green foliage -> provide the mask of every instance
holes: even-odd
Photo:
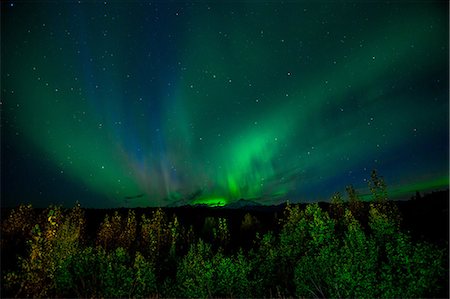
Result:
[[[408,235],[400,231],[399,227],[397,222],[379,210],[373,205],[370,210],[370,220],[369,224],[373,234],[376,243],[380,251],[379,256],[379,284],[380,296],[392,298],[395,297],[420,297],[432,295],[432,292],[439,289],[439,279],[444,272],[444,251],[439,249],[432,245],[427,243],[422,243],[414,244]]]
[[[258,233],[253,247],[247,254],[241,249],[233,251],[229,248],[230,236],[227,218],[206,217],[203,232],[214,244],[197,241],[192,226],[185,230],[175,215],[169,220],[162,209],[155,210],[149,219],[144,214],[138,227],[133,210],[124,219],[116,212],[112,217],[106,216],[99,229],[95,249],[83,238],[85,222],[84,213],[79,205],[67,211],[52,206],[44,211],[37,224],[20,218],[34,216],[31,207],[23,206],[13,211],[2,224],[2,232],[9,237],[16,236],[26,238],[27,251],[19,259],[18,268],[3,275],[2,285],[12,296],[25,297],[101,297],[110,298],[163,296],[168,297],[324,297],[367,298],[430,297],[438,295],[447,271],[445,262],[449,256],[445,250],[424,242],[414,242],[400,227],[398,212],[394,204],[384,199],[385,186],[375,173],[371,178],[374,200],[366,214],[355,190],[349,186],[349,207],[345,207],[339,193],[333,196],[330,209],[333,218],[317,204],[308,204],[304,210],[298,205],[286,205],[279,233],[269,232],[260,237]],[[259,223],[253,215],[245,214],[240,232],[253,230]]]
[[[181,297],[200,298],[212,297],[213,295],[215,282],[213,281],[214,269],[212,262],[213,253],[210,245],[200,240],[197,244],[192,245],[188,253],[180,262],[177,272],[177,284]]]
[[[284,285],[283,279],[285,274],[281,260],[279,245],[273,232],[269,232],[259,239],[259,236],[254,250],[250,251],[251,275],[251,279],[253,282],[253,295],[256,297],[263,297],[267,296],[272,297],[271,294],[277,294],[281,285]]]
[[[334,221],[329,218],[328,213],[321,210],[318,204],[309,204],[306,208],[303,216],[298,223],[298,228],[302,230],[302,239],[304,250],[294,261],[295,269],[293,280],[296,287],[296,294],[299,296],[312,297],[310,296],[320,297],[329,296],[330,288],[333,284],[333,271],[337,261],[338,247],[337,241],[334,237]]]
[[[284,218],[282,222],[283,227],[280,233],[280,247],[281,253],[288,264],[292,264],[294,262],[304,253],[306,249],[305,245],[306,245],[305,239],[307,236],[307,229],[308,225],[306,220],[304,216],[304,211],[301,211],[299,206],[295,205],[287,205],[285,212]]]
[[[135,279],[133,283],[133,290],[132,294],[137,297],[146,297],[157,293],[155,269],[152,263],[144,258],[138,251],[136,255],[133,268]]]
[[[283,273],[277,273],[278,277],[282,278],[280,282],[280,291],[284,294],[292,294],[294,291],[294,284],[297,284],[297,289],[299,289],[300,274],[297,270],[298,280],[294,281],[294,274],[297,263],[301,264],[305,273],[317,275],[318,271],[312,271],[316,266],[311,258],[312,256],[319,255],[324,262],[326,261],[326,251],[331,253],[334,245],[334,221],[329,217],[327,213],[321,210],[318,204],[309,204],[304,211],[300,211],[300,207],[288,205],[286,208],[283,227],[280,233],[280,244],[279,253],[280,255],[279,266]],[[304,296],[311,296],[310,292],[302,292],[298,293]],[[324,272],[327,265],[322,265],[319,270]]]
[[[332,294],[336,296],[359,298],[372,298],[376,296],[376,272],[378,252],[376,244],[374,240],[366,235],[359,223],[353,216],[349,210],[345,210],[345,214],[346,230],[344,238],[338,253],[334,274],[336,278],[334,288],[332,287]]]
[[[60,294],[67,296],[88,297],[92,296],[97,297],[117,298],[128,297],[145,297],[156,293],[156,279],[153,264],[145,259],[139,252],[136,253],[134,261],[124,249],[120,247],[108,253],[103,248],[99,247],[95,249],[88,247],[83,250],[78,252],[70,257],[62,264],[55,277],[56,284]]]
[[[219,252],[213,257],[214,275],[214,279],[216,282],[213,296],[226,297],[232,298],[236,297],[240,298],[245,297],[249,297],[251,293],[251,284],[248,277],[251,269],[250,264],[241,251],[234,257],[229,257],[225,256]]]
[[[388,194],[386,185],[383,178],[379,176],[376,170],[372,170],[371,177],[368,181],[368,186],[371,192],[373,201],[372,205],[383,214],[387,216],[391,221],[396,223],[399,225],[401,221],[401,216],[395,203],[389,200],[388,199]]]
[[[66,259],[58,270],[55,276],[55,280],[56,286],[60,294],[70,297],[71,296],[83,297],[94,296],[98,296],[100,295],[98,287],[101,283],[99,279],[99,274],[101,270],[99,259],[99,256],[91,246],[79,251]]]
[[[332,225],[328,221],[327,215],[323,213],[314,205],[310,205],[306,208],[305,215],[308,220],[308,236],[302,240],[307,244],[305,253],[296,263],[294,280],[296,287],[296,295],[302,297],[332,297],[369,298],[380,297],[387,298],[410,297],[423,297],[431,294],[430,290],[436,291],[439,287],[438,283],[440,275],[444,272],[443,261],[444,253],[431,245],[424,243],[415,244],[411,242],[410,238],[399,230],[398,224],[373,206],[370,211],[370,223],[371,233],[366,233],[358,222],[353,216],[350,210],[346,210],[343,221],[345,225],[345,233],[342,239],[335,239]]]
[[[99,279],[102,283],[103,296],[110,298],[120,298],[128,296],[131,294],[131,288],[133,280],[133,272],[131,267],[129,267],[130,261],[130,257],[123,248],[120,247],[108,254],[102,251],[98,251],[101,270],[99,274]]]
[[[170,275],[171,280],[175,276],[174,273],[177,266],[178,257],[185,245],[182,237],[185,234],[175,214],[169,222],[163,210],[159,208],[153,212],[151,218],[147,218],[146,215],[142,215],[141,221],[140,238],[140,249],[145,257],[154,264],[156,273],[159,278],[158,282],[161,284],[168,280],[166,278]]]
[[[177,282],[179,289],[179,296],[184,297],[206,298],[207,297],[247,297],[250,295],[251,285],[248,277],[251,269],[250,263],[247,261],[242,252],[233,257],[229,257],[225,256],[220,252],[214,255],[210,245],[200,240],[197,244],[192,246],[188,253],[181,261],[177,273]]]

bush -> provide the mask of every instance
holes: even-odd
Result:
[[[135,277],[133,284],[133,290],[132,294],[137,297],[147,297],[151,295],[157,294],[156,279],[155,270],[153,264],[149,261],[144,258],[138,251],[136,255],[133,268]]]
[[[251,296],[251,284],[249,280],[249,275],[251,268],[250,264],[241,251],[234,257],[227,257],[220,253],[216,254],[213,260],[213,264],[215,272],[215,282],[216,280],[214,296],[233,298],[234,297],[243,298]]]
[[[99,256],[95,250],[91,247],[87,247],[73,255],[64,261],[58,270],[55,277],[55,283],[60,294],[69,297],[88,297],[92,296],[97,297],[101,295],[99,287],[101,283],[100,278],[100,273],[102,268],[99,260]]]
[[[375,242],[371,237],[367,237],[358,221],[354,218],[350,211],[346,209],[344,219],[346,226],[346,231],[340,248],[338,252],[334,274],[336,279],[331,287],[333,296],[356,298],[374,298],[377,284],[376,272],[378,252]]]
[[[181,261],[177,273],[177,282],[179,289],[179,296],[200,298],[211,297],[249,297],[251,293],[251,284],[249,280],[249,276],[251,268],[250,264],[241,251],[235,256],[230,257],[224,256],[222,252],[213,255],[210,245],[200,240],[197,244],[192,246],[188,253]]]
[[[444,261],[444,251],[439,249],[432,245],[425,242],[414,244],[408,235],[400,231],[397,221],[384,214],[372,205],[370,212],[370,226],[376,243],[380,251],[378,256],[380,265],[377,273],[379,273],[379,296],[392,298],[395,297],[419,297],[430,296],[437,293],[440,288],[439,281],[445,270]]]
[[[215,282],[213,279],[214,273],[214,269],[212,261],[213,254],[210,245],[200,240],[197,244],[192,245],[188,253],[181,261],[178,267],[177,274],[177,285],[179,289],[179,297],[187,297],[204,298],[213,296]]]
[[[294,260],[295,272],[293,279],[296,289],[297,296],[312,297],[327,297],[332,294],[331,290],[334,286],[334,272],[336,263],[338,260],[338,245],[337,241],[334,237],[334,222],[329,217],[327,213],[321,210],[318,204],[309,204],[306,208],[303,216],[298,223],[298,230],[301,231],[304,252],[298,255],[295,262]]]
[[[274,295],[279,293],[281,285],[285,285],[282,280],[284,275],[282,272],[283,268],[280,262],[281,260],[279,248],[276,238],[272,232],[268,232],[260,240],[257,236],[256,248],[250,252],[251,274],[251,279],[253,283],[254,296],[259,297],[272,297]]]
[[[156,279],[153,265],[148,261],[137,251],[134,261],[125,250],[120,247],[109,253],[99,246],[95,249],[88,247],[67,259],[58,272],[56,278],[56,284],[59,290],[59,293],[69,297],[105,297],[109,298],[136,297],[146,297],[156,294]]]

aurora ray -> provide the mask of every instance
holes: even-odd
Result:
[[[372,168],[383,175],[393,195],[400,197],[416,191],[448,187],[448,3],[429,2],[359,3],[262,3],[256,2],[210,3],[184,2],[40,3],[4,1],[2,5],[2,198],[7,206],[31,200],[40,207],[52,202],[70,205],[77,200],[87,207],[107,207],[124,205],[123,200],[141,193],[129,203],[134,206],[162,206],[180,203],[224,204],[246,197],[269,205],[283,200],[298,201],[327,200],[332,193],[352,184],[364,191]]]

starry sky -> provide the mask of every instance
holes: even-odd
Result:
[[[290,1],[283,3],[275,1],[189,2],[107,1],[4,1],[1,5],[1,194],[3,207],[30,202],[35,206],[46,206],[51,203],[71,206],[78,200],[84,207],[159,206],[215,202],[223,204],[243,198],[274,205],[284,200],[307,202],[325,200],[351,183],[363,195],[367,193],[367,181],[373,168],[383,176],[392,197],[410,197],[414,192],[449,188],[449,164],[448,3],[444,1],[367,1]]]

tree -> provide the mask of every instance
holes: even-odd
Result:
[[[64,297],[104,297],[108,298],[139,297],[147,297],[156,294],[156,279],[153,264],[147,260],[137,251],[133,259],[125,249],[119,247],[114,250],[107,252],[101,247],[94,248],[87,247],[72,255],[64,261],[55,276],[55,282],[59,290],[58,294]]]
[[[368,185],[372,195],[373,201],[378,202],[383,202],[388,200],[387,192],[387,188],[385,183],[383,177],[378,176],[377,170],[373,169],[371,173],[371,177],[368,182]]]
[[[126,249],[130,249],[134,245],[136,238],[137,223],[134,210],[129,209],[127,214],[127,218],[121,223],[121,231],[118,238],[118,246]]]
[[[293,280],[296,287],[296,295],[302,297],[330,297],[333,285],[334,271],[338,255],[338,241],[335,237],[335,222],[331,220],[326,212],[322,211],[318,204],[308,204],[305,210],[302,227],[303,233],[304,252],[297,259]]]
[[[368,182],[368,185],[371,192],[373,201],[378,211],[384,214],[393,221],[399,225],[401,221],[401,216],[397,206],[393,201],[388,200],[388,194],[386,185],[383,178],[379,176],[376,170],[374,169],[371,174],[371,177]]]
[[[180,297],[191,297],[200,298],[212,297],[214,293],[213,289],[215,284],[213,277],[214,273],[214,268],[212,262],[213,253],[209,244],[205,243],[201,240],[196,244],[192,245],[188,253],[181,261],[178,267],[176,278]]]
[[[137,224],[134,210],[128,210],[127,216],[124,220],[117,210],[111,218],[107,215],[106,215],[100,227],[97,237],[97,245],[101,246],[106,250],[116,249],[116,248],[120,247],[128,249],[132,248],[135,242],[136,236]]]
[[[167,216],[161,208],[159,208],[153,212],[150,219],[143,215],[141,221],[141,246],[144,250],[147,257],[154,262],[157,262],[161,260],[160,257],[165,254],[170,250],[171,240],[171,231],[167,220]]]
[[[359,298],[373,298],[377,296],[376,290],[377,288],[377,279],[376,275],[378,259],[378,250],[375,242],[371,237],[366,235],[359,222],[353,216],[349,210],[346,210],[344,218],[345,224],[345,233],[342,239],[338,253],[334,275],[334,282],[330,285],[332,297]]]
[[[251,268],[251,266],[241,249],[236,256],[227,257],[220,252],[215,255],[213,259],[214,273],[214,281],[216,282],[214,290],[214,296],[231,298],[235,297],[242,298],[247,298],[251,296],[251,283],[249,280],[249,275]]]
[[[116,241],[121,234],[122,230],[122,218],[116,210],[114,214],[110,219],[109,214],[105,215],[104,222],[101,223],[99,231],[97,235],[97,245],[102,246],[106,250],[110,250],[118,247],[118,243]]]
[[[414,244],[409,236],[401,231],[399,227],[398,222],[393,219],[378,209],[376,205],[372,204],[370,210],[370,219],[369,224],[376,244],[380,251],[379,256],[378,281],[379,293],[378,297],[428,297],[432,296],[442,287],[439,283],[440,279],[444,272],[444,252],[436,247],[424,242]]]
[[[341,219],[344,215],[345,208],[344,205],[342,197],[340,193],[341,192],[337,192],[333,194],[331,198],[330,208],[332,216],[336,219]]]
[[[6,256],[10,257],[17,256],[21,256],[25,255],[27,246],[26,241],[32,238],[32,230],[35,225],[36,214],[31,204],[25,205],[20,204],[17,208],[12,209],[8,216],[3,218],[1,226],[1,242],[0,240],[2,256]],[[9,258],[7,259],[2,259],[2,263],[1,267],[3,271],[11,271],[16,265],[16,260]]]
[[[284,267],[281,262],[282,258],[280,255],[280,245],[273,232],[267,232],[261,239],[257,233],[254,249],[250,250],[251,276],[251,280],[253,283],[253,296],[262,298],[263,297],[273,297],[274,295],[279,293],[281,286],[285,287],[285,282],[283,281]]]
[[[33,228],[31,234],[31,239],[27,243],[28,249],[27,254],[24,258],[19,258],[20,266],[20,271],[7,274],[7,283],[17,287],[17,296],[25,296],[42,297],[53,296],[57,290],[55,279],[56,274],[66,260],[73,255],[79,250],[81,237],[84,225],[84,214],[78,204],[64,218],[61,208],[56,206],[52,206],[44,211],[47,220],[42,229],[37,223]]]
[[[228,226],[228,222],[226,218],[218,217],[206,217],[203,228],[203,236],[213,244],[219,247],[226,248],[230,240],[230,236]]]
[[[357,192],[352,185],[346,187],[346,191],[348,196],[349,208],[352,214],[356,219],[360,220],[364,213],[364,206],[360,199],[358,194]]]
[[[260,223],[258,219],[254,216],[249,213],[246,213],[242,221],[241,226],[241,231],[255,231],[260,227]]]
[[[179,288],[179,297],[186,297],[249,297],[251,294],[251,285],[249,279],[249,275],[251,268],[250,264],[241,251],[235,256],[225,256],[222,251],[213,254],[211,246],[199,239],[199,242],[191,247],[187,255],[181,261],[177,270],[177,284]]]
[[[177,215],[173,215],[173,219],[169,222],[168,227],[168,228],[170,232],[170,255],[174,257],[176,256],[177,246],[179,244],[180,240],[181,231],[181,227],[176,216]]]

